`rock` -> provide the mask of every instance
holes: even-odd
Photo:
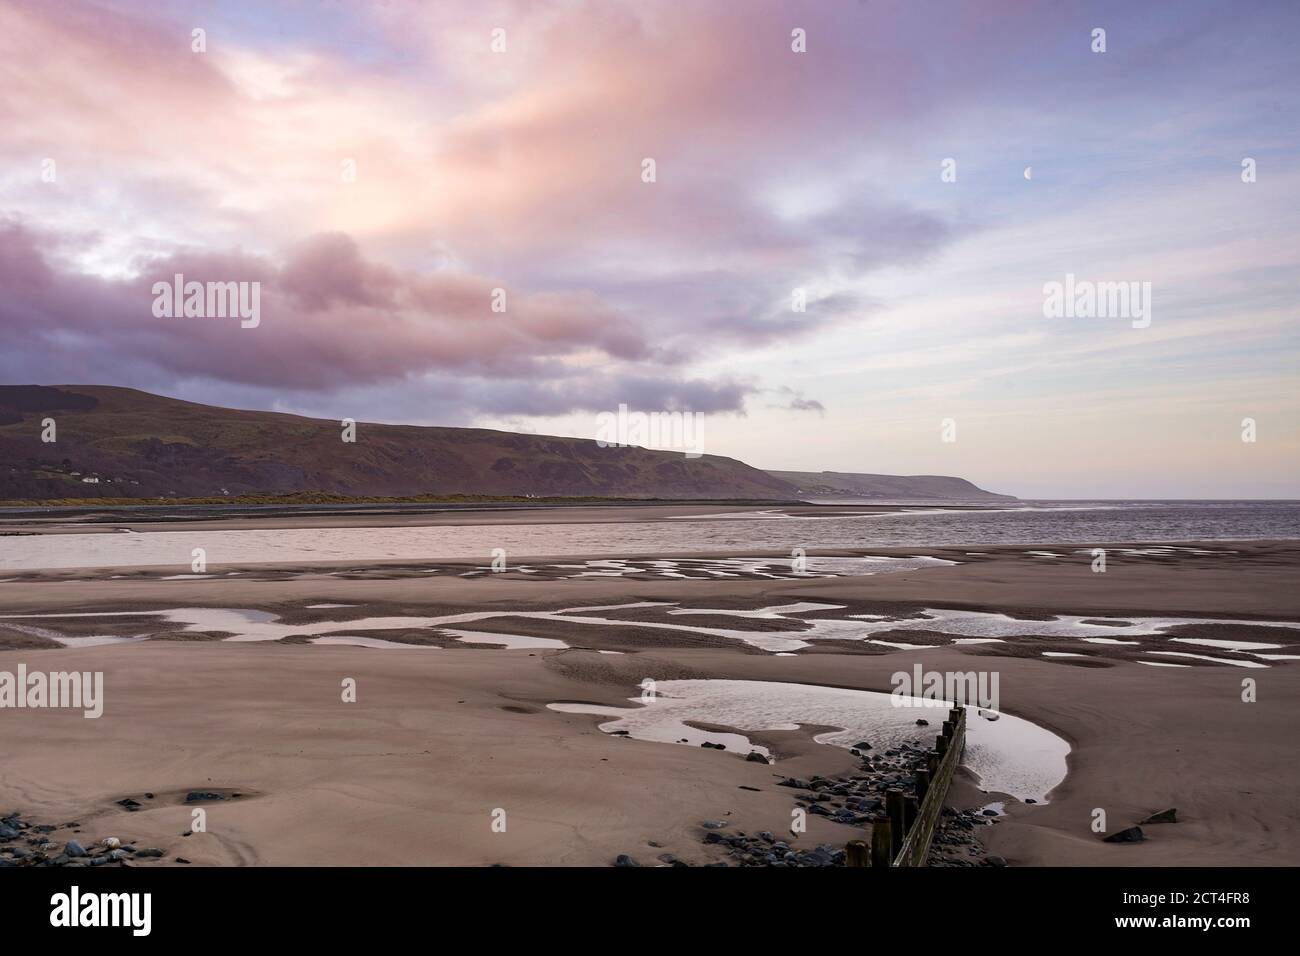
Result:
[[[620,854],[616,859],[613,866],[620,867],[638,867],[641,865],[627,854]]]
[[[160,848],[142,848],[135,851],[136,858],[154,858],[161,857],[165,854]]]
[[[90,858],[90,866],[98,866],[102,865],[108,861],[108,857],[104,855],[99,855]]]
[[[11,840],[16,839],[20,835],[19,831],[10,825],[0,824],[0,839],[7,840]]]
[[[747,762],[755,762],[766,765],[770,763],[767,757],[757,751],[751,751],[745,758]]]
[[[187,859],[179,857],[175,857],[175,862],[179,864],[190,864],[191,861]]]
[[[12,850],[14,859],[22,859],[30,856],[30,851],[23,847],[17,847]]]
[[[1176,823],[1176,808],[1171,808],[1166,810],[1153,814],[1140,821],[1140,825],[1171,823]]]
[[[706,834],[703,842],[706,844],[718,844],[726,842],[724,837],[720,834],[714,831],[711,831]]]
[[[139,808],[141,804],[130,798],[125,798],[125,799],[117,801],[117,804],[125,808],[129,811],[133,811]]]
[[[997,811],[990,808],[986,808],[981,811],[981,815],[988,817],[995,817],[999,815]]]
[[[143,795],[148,799],[154,799],[155,795],[155,794],[151,792],[147,792]]]
[[[713,830],[724,828],[728,824],[724,821],[703,821],[701,825],[704,829]]]
[[[111,850],[119,848],[121,845],[121,841],[115,837],[109,837],[102,840],[102,845],[107,849]]]
[[[52,863],[57,866],[61,866],[66,865],[69,861],[69,857],[65,854],[60,854],[53,859]]]
[[[69,841],[65,844],[64,852],[68,857],[77,858],[88,856],[86,851],[77,841]]]
[[[1117,832],[1104,838],[1104,842],[1115,843],[1131,843],[1144,841],[1145,837],[1140,827],[1134,826]]]
[[[861,750],[868,750],[872,749],[872,743],[865,741],[860,741],[853,745],[854,748]]]
[[[1025,804],[1032,805],[1036,804],[1038,802],[1032,798],[1026,798],[1024,801]]]
[[[769,831],[761,831],[758,836],[769,844],[775,843],[776,839],[773,833]]]
[[[990,866],[997,867],[1006,867],[1008,864],[1004,858],[994,855],[996,856],[989,856],[986,861]]]
[[[113,861],[119,861],[125,859],[127,855],[126,851],[121,849],[113,849],[108,853],[108,858]]]
[[[191,791],[186,794],[185,802],[188,803],[200,801],[204,801],[225,800],[224,796],[218,793],[210,791]]]
[[[918,718],[915,722],[916,726],[929,726],[929,721],[922,718]]]

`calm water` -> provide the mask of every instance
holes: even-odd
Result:
[[[451,526],[208,531],[177,530],[19,536],[0,536],[0,569],[173,565],[188,571],[193,548],[204,548],[209,565],[325,561],[368,562],[382,560],[489,559],[494,548],[504,548],[511,561],[531,556],[662,555],[701,552],[740,554],[828,548],[971,547],[1005,544],[1046,545],[1134,542],[1197,541],[1270,538],[1300,539],[1300,502],[1027,502],[1020,506],[988,511],[964,511],[935,508],[877,515],[817,518],[793,517],[778,511],[733,516],[724,512],[700,518],[616,523]]]

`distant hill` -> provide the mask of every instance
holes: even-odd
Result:
[[[342,442],[340,421],[206,406],[116,386],[0,386],[0,499],[37,499],[239,495],[314,492],[364,496],[465,494],[511,496],[599,496],[637,498],[794,499],[795,490],[783,480],[731,458],[707,455],[692,460],[679,453],[631,447],[600,447],[595,441],[468,428],[357,424],[355,444]],[[42,419],[55,419],[57,442],[41,442]]]
[[[801,498],[875,498],[895,500],[922,500],[937,499],[970,501],[989,500],[1018,500],[1013,496],[992,493],[979,488],[965,479],[946,476],[896,476],[872,474],[825,472],[767,471],[774,477],[793,486]]]

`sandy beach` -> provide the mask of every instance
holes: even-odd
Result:
[[[8,572],[0,594],[0,669],[103,671],[105,714],[29,709],[7,711],[0,810],[57,826],[49,840],[116,838],[165,853],[141,864],[288,865],[609,865],[622,853],[643,864],[737,862],[725,843],[706,843],[709,820],[724,833],[774,833],[796,850],[863,838],[863,828],[809,813],[805,832],[789,832],[798,794],[780,780],[850,774],[859,761],[848,749],[814,741],[825,726],[783,730],[705,726],[704,731],[741,733],[776,756],[770,765],[711,748],[634,739],[600,731],[605,717],[550,709],[557,701],[629,709],[645,681],[734,680],[884,691],[915,664],[939,671],[995,671],[1000,678],[1002,712],[1031,722],[1069,743],[1068,772],[1041,804],[982,790],[974,772],[962,770],[948,800],[956,811],[1004,803],[1005,814],[977,828],[977,864],[996,858],[1012,866],[1293,865],[1300,863],[1300,803],[1287,749],[1299,716],[1300,595],[1294,588],[1300,543],[1256,541],[1111,549],[1107,573],[1092,573],[1080,548],[905,549],[942,563],[903,570],[837,576],[669,578],[632,566],[616,576],[578,576],[573,556],[520,556],[505,573],[483,572],[470,562],[423,562],[421,574],[405,564],[219,567],[206,576],[176,578],[174,566]],[[1149,826],[1141,844],[1108,844],[1090,827],[1100,807],[1112,834],[1158,811],[1177,808],[1177,824]],[[210,626],[157,613],[185,608],[238,610],[248,625]],[[987,621],[1017,632],[977,643],[953,629]],[[1081,632],[1108,624],[1119,638],[1085,640],[1049,627],[1063,615]],[[1125,632],[1157,618],[1184,622],[1135,639]],[[493,635],[543,641],[511,649],[490,643]],[[88,634],[138,640],[75,647]],[[1243,678],[1257,683],[1257,702],[1242,702]],[[206,809],[206,831],[192,832],[195,806]],[[341,686],[355,679],[356,702],[342,702]],[[916,728],[917,745],[932,744],[932,728]],[[872,549],[877,558],[901,558],[904,550]],[[862,623],[866,637],[834,629]],[[1268,651],[1223,648],[1244,641]],[[224,799],[186,800],[196,790]],[[372,647],[329,643],[360,638]]]

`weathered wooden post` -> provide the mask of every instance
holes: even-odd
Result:
[[[891,824],[891,831],[890,856],[891,860],[897,857],[906,833],[906,829],[903,793],[901,789],[889,787],[886,791],[886,811]]]
[[[951,741],[953,739],[955,732],[955,724],[951,721],[944,721],[942,729],[943,731],[943,736],[947,741]]]
[[[904,825],[906,833],[910,833],[914,825],[918,815],[919,806],[917,798],[911,795],[904,795]]]
[[[846,867],[866,867],[870,865],[870,854],[866,843],[862,840],[851,840],[846,845]]]
[[[947,751],[947,738],[942,735],[936,736],[936,744],[935,749],[939,763],[941,763]]]
[[[871,852],[871,866],[876,867],[890,867],[893,858],[891,855],[892,837],[890,820],[886,817],[877,817],[873,822]]]
[[[918,768],[915,773],[916,779],[916,795],[918,801],[923,802],[928,791],[931,778],[931,772],[928,768]]]

